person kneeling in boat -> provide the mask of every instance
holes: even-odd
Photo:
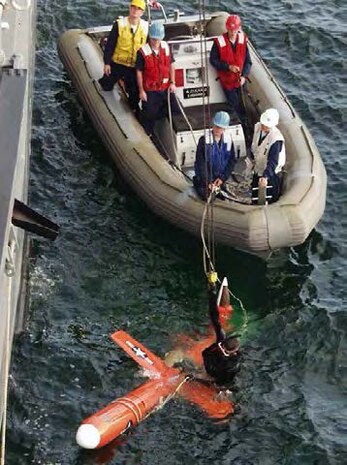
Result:
[[[237,15],[229,15],[226,21],[225,25],[227,32],[216,38],[212,47],[210,54],[210,63],[216,70],[222,87],[228,102],[234,108],[244,126],[246,120],[245,108],[243,104],[241,92],[251,68],[252,64],[247,43],[247,36],[241,29],[241,18]]]
[[[207,135],[200,137],[197,148],[195,166],[195,175],[193,179],[194,186],[198,194],[203,200],[207,199],[212,191],[218,188],[223,190],[223,185],[230,176],[236,160],[234,146],[229,134],[225,134],[225,129],[229,126],[230,118],[228,112],[220,111],[215,114],[212,129]]]
[[[111,91],[115,83],[120,80],[124,80],[125,89],[129,98],[129,104],[134,110],[138,110],[139,94],[136,79],[135,63],[137,50],[146,43],[148,31],[148,23],[141,19],[146,6],[145,0],[131,0],[129,11],[129,16],[125,18],[120,18],[116,20],[109,35],[104,52],[104,73],[99,82],[104,91]]]
[[[140,120],[148,135],[152,135],[154,129],[155,121],[167,115],[168,95],[169,91],[171,107],[174,112],[177,112],[177,103],[175,100],[174,93],[176,89],[175,84],[175,74],[174,61],[168,45],[163,39],[165,35],[164,24],[157,22],[153,22],[149,29],[149,39],[148,43],[141,47],[137,54],[136,64],[137,82],[139,90],[140,99],[142,103],[142,111],[140,115]]]
[[[251,156],[254,160],[254,174],[252,184],[252,188],[267,188],[267,197],[269,197],[269,204],[277,201],[281,193],[282,181],[282,169],[285,164],[286,158],[284,138],[277,126],[279,121],[279,114],[276,109],[270,108],[261,114],[260,121],[255,125],[253,139],[251,147]]]

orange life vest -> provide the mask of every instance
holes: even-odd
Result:
[[[245,62],[247,49],[247,36],[241,31],[237,34],[236,45],[236,49],[234,51],[227,33],[224,34],[216,39],[216,44],[218,48],[220,60],[230,65],[235,65],[239,67],[242,74],[242,70]],[[241,74],[230,71],[218,70],[217,73],[220,79],[222,87],[229,90],[240,87],[240,78]]]
[[[171,60],[169,47],[166,42],[162,41],[159,49],[159,53],[155,54],[148,43],[141,48],[140,51],[144,58],[143,81],[143,86],[145,91],[161,91],[167,89],[170,84],[169,80],[170,76],[170,70]]]

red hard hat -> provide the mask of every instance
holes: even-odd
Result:
[[[237,15],[229,15],[226,21],[226,23],[225,25],[227,30],[236,31],[238,31],[241,27],[241,20],[239,16]]]

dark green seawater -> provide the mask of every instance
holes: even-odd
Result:
[[[61,224],[61,233],[55,243],[34,240],[30,268],[30,302],[27,329],[15,342],[11,371],[6,465],[82,465],[104,463],[108,457],[80,450],[73,437],[81,420],[113,399],[141,383],[136,366],[108,338],[116,328],[124,328],[161,356],[171,348],[170,334],[202,330],[207,322],[206,290],[200,241],[157,218],[118,176],[108,159],[106,151],[81,106],[57,55],[56,40],[62,31],[69,28],[109,24],[124,3],[108,0],[40,0],[38,4],[37,63],[34,103],[30,197],[31,205]],[[324,217],[304,245],[275,254],[268,263],[228,248],[217,248],[217,265],[220,275],[228,275],[232,290],[242,299],[249,316],[248,331],[242,339],[244,358],[235,396],[242,410],[225,425],[217,425],[202,416],[196,408],[180,400],[174,400],[139,426],[128,439],[107,452],[110,464],[173,465],[197,464],[246,465],[342,465],[347,463],[346,329],[347,197],[347,155],[345,149],[346,110],[345,65],[346,37],[342,19],[345,2],[341,0],[269,0],[261,1],[206,2],[209,9],[239,12],[248,28],[249,35],[314,136],[327,169],[329,181],[327,207]],[[197,2],[188,1],[183,5],[186,12],[196,12]],[[164,1],[167,11],[178,5]]]

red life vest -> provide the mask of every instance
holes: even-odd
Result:
[[[148,43],[141,47],[140,51],[142,54],[144,59],[143,80],[143,87],[145,91],[162,91],[168,88],[170,84],[169,80],[170,76],[171,57],[169,47],[166,42],[162,41],[160,46],[159,53],[155,54]]]
[[[237,34],[236,48],[234,52],[227,33],[224,34],[218,37],[215,42],[219,52],[219,57],[221,61],[226,63],[229,65],[235,65],[239,67],[242,72],[246,57],[247,47],[247,37],[242,31]],[[240,78],[241,74],[230,71],[218,70],[217,73],[220,79],[222,87],[229,90],[240,87]]]

